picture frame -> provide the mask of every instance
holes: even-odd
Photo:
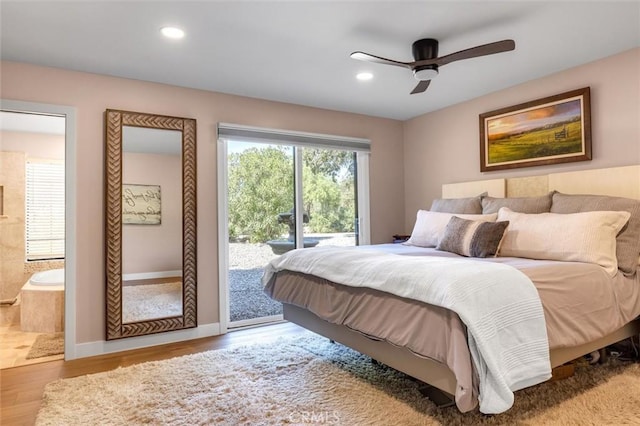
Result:
[[[161,225],[161,189],[160,185],[122,184],[122,225]]]
[[[582,161],[592,160],[591,135],[590,86],[579,89],[484,113],[479,115],[480,133],[480,168],[482,172]]]

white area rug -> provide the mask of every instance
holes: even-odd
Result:
[[[253,425],[314,424],[367,425],[449,425],[506,424],[530,425],[637,424],[640,418],[640,369],[638,364],[620,364],[580,367],[575,377],[517,392],[515,406],[505,414],[486,416],[476,413],[461,414],[455,407],[439,409],[419,394],[417,383],[387,367],[372,364],[368,357],[310,334],[297,337],[230,349],[206,352],[162,361],[151,362],[103,373],[56,381],[47,385],[36,425]]]
[[[127,323],[152,319],[182,315],[182,282],[173,282],[171,283],[125,286],[122,287],[123,309],[123,322]]]

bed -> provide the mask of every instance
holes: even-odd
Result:
[[[640,166],[610,169],[557,174],[540,177],[449,185],[443,187],[443,203],[452,198],[462,200],[485,189],[491,195],[484,200],[487,215],[497,214],[496,223],[510,218],[510,226],[519,232],[507,231],[500,240],[507,255],[469,258],[449,251],[418,245],[389,244],[351,249],[362,257],[373,256],[379,262],[393,256],[407,268],[439,258],[450,269],[458,262],[471,262],[474,268],[519,271],[536,289],[544,316],[545,346],[548,365],[554,367],[626,338],[640,333],[640,323],[635,319],[640,313],[640,280],[638,270],[640,243],[640,203],[636,208],[633,200],[640,199]],[[498,405],[487,403],[487,387],[483,385],[486,375],[478,373],[477,354],[469,347],[478,327],[469,322],[468,316],[436,304],[410,298],[389,288],[372,288],[341,283],[341,277],[311,273],[305,268],[275,268],[265,282],[265,292],[283,303],[285,319],[353,348],[453,396],[458,409],[463,412],[472,410],[480,403],[481,412],[496,413],[509,409],[511,402],[507,398]],[[563,232],[579,232],[582,218],[603,222],[600,211],[618,208],[612,200],[599,195],[619,196],[631,212],[626,215],[615,214],[616,225],[606,232],[613,233],[614,263],[599,255],[594,258],[540,259],[535,249],[528,258],[530,247],[518,239],[537,226],[548,227],[547,216],[560,221],[558,225]],[[524,381],[512,387],[514,391],[547,379],[545,375],[537,375],[535,381]],[[619,259],[623,251],[618,248],[624,242],[624,253],[635,250],[635,258],[630,270],[629,259]],[[502,208],[507,205],[517,210],[522,202],[529,204],[524,210],[533,208],[533,213],[521,213]],[[553,237],[547,237],[538,242],[553,251]],[[567,195],[588,192],[596,195],[586,198]],[[432,223],[439,213],[424,213]],[[539,205],[546,197],[550,198],[548,207]],[[631,238],[621,242],[621,236],[630,232]],[[448,213],[462,219],[465,214],[453,212]],[[376,258],[372,250],[385,254]],[[492,208],[498,208],[499,213],[488,213]],[[412,237],[417,234],[418,217]],[[431,209],[440,210],[435,202]],[[583,226],[593,227],[593,222]]]

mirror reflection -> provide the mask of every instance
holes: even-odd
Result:
[[[179,316],[183,315],[182,298],[182,272],[183,268],[182,253],[182,131],[123,126],[122,131],[122,323],[130,323],[154,319]]]

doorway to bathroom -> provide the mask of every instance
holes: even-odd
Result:
[[[66,116],[62,115],[10,110],[4,106],[0,112],[0,245],[2,252],[0,263],[0,369],[60,359],[64,358],[66,226],[65,188]]]

